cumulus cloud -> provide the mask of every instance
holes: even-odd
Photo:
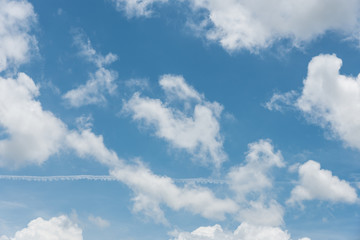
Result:
[[[111,53],[104,56],[96,52],[92,46],[90,40],[85,38],[82,33],[75,36],[75,44],[79,46],[80,50],[80,55],[84,56],[88,61],[96,65],[97,69],[95,73],[91,73],[88,81],[83,85],[81,85],[76,88],[69,91],[62,96],[68,102],[70,106],[75,107],[80,107],[85,105],[94,104],[102,104],[106,102],[105,94],[113,94],[117,87],[116,83],[114,82],[117,78],[117,72],[105,68],[105,66],[110,64],[117,60],[117,56]]]
[[[82,229],[78,227],[78,225],[70,220],[66,215],[62,215],[58,217],[54,217],[49,220],[45,220],[42,218],[38,218],[33,220],[29,223],[27,227],[15,233],[14,237],[2,236],[1,235],[0,240],[50,240],[48,239],[55,240],[83,240],[82,233]]]
[[[168,223],[160,205],[164,205],[176,211],[183,209],[195,214],[198,214],[206,218],[222,220],[226,214],[236,213],[237,209],[237,204],[233,201],[227,198],[223,199],[217,198],[210,189],[201,187],[193,184],[182,187],[177,186],[171,178],[164,176],[159,176],[155,174],[141,162],[139,160],[134,164],[129,164],[124,160],[119,158],[116,153],[105,146],[102,136],[97,136],[88,129],[84,129],[81,131],[71,131],[67,137],[67,144],[73,148],[79,157],[90,157],[109,167],[111,176],[122,182],[130,188],[134,193],[133,202],[134,200],[134,212],[141,212],[160,223]]]
[[[31,27],[36,21],[36,15],[32,5],[25,0],[21,1],[11,0],[0,0],[0,43],[0,72],[10,67],[15,67],[22,63],[27,62],[31,51],[36,49],[36,40],[34,36],[30,34]]]
[[[154,174],[146,167],[142,163],[138,162],[137,164],[123,166],[110,171],[111,175],[112,175],[127,185],[133,190],[135,195],[133,199],[134,203],[134,211],[137,212],[141,211],[153,218],[158,222],[166,223],[167,222],[159,205],[164,204],[174,210],[184,209],[210,219],[225,220],[225,214],[231,214],[236,212],[238,208],[237,204],[229,198],[221,199],[217,198],[210,189],[193,185],[186,185],[183,187],[178,187],[171,178],[164,176],[159,176]]]
[[[43,110],[40,102],[35,99],[39,94],[39,88],[30,77],[23,73],[19,73],[16,78],[4,78],[0,77],[0,126],[4,136],[0,141],[0,167],[17,167],[29,164],[41,164],[50,156],[58,152],[62,146],[64,137],[66,133],[67,129],[65,124],[50,112]]]
[[[281,205],[275,200],[270,198],[267,193],[273,186],[272,180],[269,175],[271,168],[276,167],[283,167],[285,164],[280,151],[275,151],[273,146],[269,140],[258,140],[260,141],[249,144],[249,150],[246,157],[245,164],[238,166],[232,167],[227,175],[229,187],[236,195],[237,201],[242,204],[237,217],[240,221],[245,221],[252,224],[271,226],[277,226],[282,224],[284,211]]]
[[[351,0],[346,2],[340,0],[322,1],[272,0],[268,1],[256,0],[189,0],[193,10],[204,10],[207,12],[201,23],[197,29],[202,34],[209,40],[219,42],[223,48],[229,51],[234,51],[244,49],[255,51],[271,46],[276,42],[285,39],[290,41],[294,45],[312,40],[328,31],[337,31],[351,36],[358,33],[358,23],[359,1],[355,0]]]
[[[154,127],[156,136],[167,140],[174,148],[183,149],[187,151],[204,164],[212,163],[218,168],[227,158],[223,150],[223,141],[220,132],[219,120],[223,108],[219,103],[206,101],[203,96],[186,83],[182,76],[165,75],[160,78],[159,84],[165,92],[169,101],[162,102],[160,99],[154,99],[146,97],[142,97],[138,92],[133,95],[131,99],[124,104],[124,111],[131,114],[133,119],[142,122],[145,126]],[[184,109],[181,110],[175,107],[171,107],[171,103],[176,100],[184,104]]]
[[[213,226],[203,227],[198,228],[192,232],[178,232],[176,231],[171,234],[174,238],[171,240],[240,240],[238,239],[245,240],[290,240],[290,234],[283,230],[277,227],[258,226],[249,224],[244,221],[234,232],[224,231],[221,226],[217,224]],[[303,238],[303,240],[308,239],[309,238]]]
[[[151,15],[153,6],[160,3],[165,3],[169,1],[167,0],[113,0],[118,11],[124,11],[128,17],[138,17],[143,16],[147,17]]]
[[[236,193],[238,198],[242,200],[250,193],[254,193],[258,192],[261,193],[264,189],[272,187],[272,181],[268,175],[270,168],[275,167],[282,167],[285,165],[280,151],[274,151],[274,148],[270,141],[271,140],[260,140],[260,141],[249,144],[249,150],[244,165],[236,166],[231,168],[227,176],[231,189]]]
[[[269,0],[267,1],[259,0],[186,0],[181,2],[192,10],[187,16],[189,24],[197,35],[201,36],[210,41],[218,43],[225,49],[230,52],[246,49],[252,52],[257,52],[262,49],[270,47],[277,43],[286,41],[292,46],[297,46],[315,39],[330,31],[339,33],[347,38],[358,39],[360,21],[358,17],[360,8],[360,2],[357,0],[350,0],[345,2],[341,0],[318,1],[308,0],[304,1],[292,0]],[[128,17],[150,16],[154,5],[167,3],[167,0],[113,0],[116,4],[117,9],[124,11]]]
[[[327,170],[321,169],[319,163],[311,160],[300,166],[298,171],[299,175],[299,182],[291,192],[291,196],[287,202],[291,204],[297,203],[301,203],[303,201],[316,199],[321,200],[335,202],[354,203],[358,200],[356,191],[349,183],[344,180],[340,180],[337,176],[333,176],[331,171]]]
[[[294,99],[294,94],[285,93],[282,97],[275,97],[279,101],[272,101],[268,102],[269,106],[273,106],[274,110],[279,104],[290,104],[305,114],[311,122],[331,131],[334,137],[338,137],[348,146],[360,149],[360,76],[354,77],[340,74],[339,71],[342,65],[342,60],[334,55],[320,55],[313,58],[308,65],[308,73],[306,78],[303,83],[304,85],[301,93],[299,97]]]

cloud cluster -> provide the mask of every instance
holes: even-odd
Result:
[[[156,136],[164,139],[170,143],[174,148],[183,149],[193,155],[195,159],[204,164],[213,164],[217,167],[220,167],[227,157],[223,150],[223,141],[220,132],[219,120],[223,108],[219,103],[206,101],[203,96],[186,83],[182,76],[164,75],[160,79],[159,84],[165,92],[167,96],[167,101],[163,102],[159,99],[154,99],[146,97],[142,97],[138,92],[133,95],[131,99],[124,104],[124,111],[131,114],[133,119],[142,122],[145,126],[154,127]],[[185,105],[183,110],[171,106],[172,101],[178,101]]]
[[[34,36],[30,34],[31,27],[36,23],[36,15],[31,4],[26,1],[4,0],[0,0],[0,43],[0,72],[11,67],[16,67],[20,64],[28,61],[29,59],[30,52],[36,48],[36,40]]]
[[[82,229],[78,227],[78,225],[72,221],[65,215],[62,215],[58,217],[54,217],[49,220],[45,220],[42,218],[38,218],[33,220],[29,223],[27,227],[15,233],[14,237],[9,237],[4,235],[0,237],[0,240],[51,240],[83,240],[82,233]]]
[[[96,52],[93,48],[89,39],[88,39],[82,34],[77,34],[75,37],[75,44],[79,46],[80,50],[80,54],[84,57],[90,62],[96,65],[97,69],[95,73],[90,73],[90,79],[83,85],[81,85],[76,88],[69,91],[62,96],[71,107],[80,107],[85,105],[94,104],[102,104],[106,102],[105,94],[113,94],[117,87],[116,83],[114,82],[117,78],[117,72],[105,68],[105,66],[110,64],[117,60],[117,56],[111,53],[104,56]]]
[[[289,104],[299,110],[307,116],[310,121],[322,127],[331,131],[335,137],[339,137],[348,146],[360,149],[360,76],[355,77],[351,76],[347,76],[339,73],[343,61],[334,55],[327,55],[315,56],[310,62],[308,66],[308,73],[306,78],[303,83],[303,88],[299,98],[294,97],[297,95],[294,91],[282,95],[276,94],[267,104],[268,109],[272,109],[279,110],[282,104]]]
[[[0,78],[0,121],[0,125],[7,136],[0,141],[0,165],[12,168],[30,164],[40,164],[47,160],[50,156],[58,152],[62,149],[72,149],[80,158],[92,158],[109,167],[113,176],[131,188],[134,192],[134,210],[143,212],[161,222],[167,222],[159,205],[164,204],[175,210],[185,209],[191,212],[208,218],[221,219],[228,213],[233,213],[237,210],[237,206],[231,199],[220,199],[215,197],[211,190],[194,185],[182,187],[177,187],[171,178],[157,176],[142,164],[130,165],[118,157],[116,153],[105,146],[102,135],[95,135],[88,126],[78,130],[69,130],[67,126],[50,112],[42,109],[40,102],[34,99],[39,95],[39,89],[35,84],[32,79],[23,73],[20,73],[17,79],[7,78],[9,79]]]
[[[337,176],[333,176],[331,171],[322,169],[320,168],[320,164],[314,161],[310,160],[305,163],[299,167],[299,182],[297,186],[291,191],[291,197],[287,202],[291,204],[297,203],[301,203],[303,201],[316,199],[334,202],[355,203],[358,199],[356,191],[349,183],[343,180],[340,180]]]
[[[238,239],[245,240],[290,240],[290,234],[277,227],[257,226],[249,224],[244,222],[233,232],[228,232],[223,230],[221,226],[217,224],[213,226],[204,227],[200,227],[195,230],[191,232],[178,232],[176,231],[171,234],[176,238],[171,239],[173,240],[240,240]],[[305,238],[304,238],[298,240],[309,240],[311,239]]]

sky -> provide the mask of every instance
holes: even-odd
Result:
[[[359,240],[360,232],[360,76],[360,0],[308,0],[123,0],[55,1],[0,0],[0,240],[93,240],[97,239],[152,240]]]

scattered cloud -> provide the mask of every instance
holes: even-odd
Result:
[[[63,95],[63,99],[65,99],[70,106],[75,107],[80,107],[85,105],[94,104],[104,104],[106,101],[105,94],[114,94],[117,87],[116,83],[114,82],[117,78],[117,72],[105,68],[105,66],[110,64],[117,60],[117,56],[111,53],[104,56],[96,52],[93,48],[89,39],[88,39],[82,34],[78,33],[75,37],[74,43],[79,46],[80,50],[80,55],[86,58],[89,62],[94,63],[97,67],[96,73],[91,73],[88,81],[83,85],[81,85],[76,88],[69,91]]]
[[[49,220],[45,220],[42,218],[38,218],[33,220],[29,223],[27,227],[15,233],[14,237],[9,237],[4,235],[0,237],[0,240],[50,240],[48,239],[57,240],[81,240],[83,239],[82,235],[82,231],[77,224],[73,222],[65,215],[62,215],[58,217],[54,217]]]
[[[120,11],[124,11],[128,17],[147,17],[151,16],[152,12],[152,7],[157,4],[160,3],[165,3],[169,1],[167,0],[112,0],[115,4],[117,10]]]
[[[270,110],[279,110],[279,104],[289,104],[304,113],[309,120],[325,129],[330,130],[334,137],[339,137],[348,146],[360,149],[360,77],[347,76],[339,73],[343,61],[334,55],[327,55],[315,56],[310,62],[308,66],[308,74],[303,83],[304,84],[302,92],[298,98],[293,97],[297,95],[293,91],[281,95],[277,94],[273,96],[271,100],[266,104]]]
[[[183,149],[190,153],[203,164],[207,164],[211,163],[218,167],[228,158],[223,150],[223,141],[220,132],[219,120],[223,108],[219,103],[206,101],[203,96],[186,83],[182,76],[167,75],[163,75],[160,79],[159,83],[167,95],[167,101],[163,102],[159,99],[154,99],[146,97],[142,97],[139,92],[135,93],[124,105],[124,112],[130,113],[133,119],[142,122],[145,126],[154,127],[156,136],[167,140],[174,148]],[[179,110],[178,108],[169,106],[174,100],[179,101],[184,104],[184,110]]]
[[[192,10],[188,15],[188,25],[192,28],[196,35],[201,36],[210,41],[218,43],[227,51],[232,52],[245,49],[256,53],[263,49],[270,47],[277,43],[284,44],[284,40],[292,47],[298,47],[319,37],[330,31],[336,32],[348,39],[358,39],[359,29],[360,22],[358,16],[360,8],[360,2],[357,0],[343,1],[339,0],[321,1],[310,1],[300,2],[296,0],[272,0],[268,1],[256,0],[251,1],[245,0],[186,0],[181,2]],[[167,0],[113,0],[118,10],[123,11],[129,17],[151,16],[154,6],[167,3]]]
[[[34,99],[39,95],[39,88],[30,77],[23,73],[19,73],[16,78],[4,78],[0,77],[0,126],[7,137],[0,139],[0,166],[14,168],[29,164],[41,164],[50,156],[58,152],[62,145],[62,141],[67,131],[66,125],[51,112],[43,110],[40,102]]]
[[[92,215],[91,214],[88,218],[89,221],[100,228],[106,228],[110,226],[110,222],[109,221],[104,219],[100,217],[99,216],[95,217]]]
[[[0,72],[12,67],[16,68],[20,64],[27,62],[29,59],[31,51],[37,50],[37,43],[35,37],[30,34],[31,28],[36,22],[36,16],[32,4],[26,1],[4,0],[0,0],[1,9],[0,10],[0,40],[1,44],[0,47]]]
[[[300,205],[303,201],[316,199],[321,200],[334,202],[355,203],[358,199],[356,191],[349,183],[344,180],[340,180],[337,176],[333,176],[331,171],[327,170],[321,169],[319,163],[311,160],[307,161],[307,162],[300,166],[298,171],[299,175],[299,182],[291,192],[291,197],[286,201],[290,204],[299,203]]]
[[[246,240],[290,240],[290,234],[283,230],[277,227],[259,226],[252,225],[245,222],[243,222],[234,232],[224,231],[221,226],[217,224],[213,226],[204,227],[200,227],[195,230],[191,232],[181,232],[175,231],[170,234],[174,237],[172,240],[233,240],[237,239]],[[311,239],[305,238],[304,238],[298,240],[309,240]]]

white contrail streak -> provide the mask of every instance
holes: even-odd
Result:
[[[0,180],[31,181],[43,182],[60,181],[76,181],[80,180],[103,181],[119,181],[119,180],[112,176],[108,175],[75,175],[53,176],[30,176],[22,175],[24,176],[18,175],[0,175]],[[203,178],[187,178],[185,179],[174,179],[175,182],[183,183],[188,184],[223,184],[227,182],[224,180],[211,179]]]
[[[55,176],[28,176],[8,175],[0,175],[0,180],[8,180],[29,181],[37,181],[41,182],[58,181],[72,181],[83,180],[104,181],[116,181],[118,180],[114,177],[106,175],[75,175]]]

